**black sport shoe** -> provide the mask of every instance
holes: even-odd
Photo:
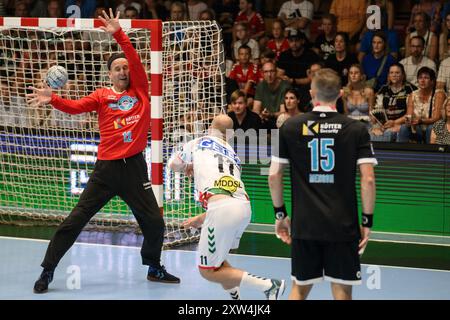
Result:
[[[35,283],[34,287],[33,292],[37,294],[45,293],[48,291],[48,287],[49,283],[53,280],[54,271],[53,270],[47,271],[49,270],[43,270],[39,278]]]
[[[148,272],[147,279],[150,281],[166,283],[180,283],[180,279],[171,274],[167,272],[164,266],[157,268],[150,266]]]

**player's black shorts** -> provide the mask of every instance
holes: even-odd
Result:
[[[361,276],[360,261],[358,251],[359,240],[347,242],[335,242],[308,240],[292,239],[292,279],[299,285],[308,285],[320,282],[325,279],[331,282],[348,285],[357,285],[361,284]]]

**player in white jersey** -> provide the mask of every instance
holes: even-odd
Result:
[[[241,171],[240,161],[234,150],[225,140],[226,130],[231,130],[233,126],[232,119],[225,115],[219,115],[213,119],[210,130],[209,135],[191,141],[185,144],[182,149],[174,154],[169,161],[169,167],[175,171],[183,171],[188,175],[193,175],[196,190],[199,194],[199,200],[207,211],[184,222],[186,228],[193,227],[198,228],[202,227],[198,251],[199,257],[199,272],[207,280],[221,284],[234,300],[240,299],[240,287],[250,287],[264,292],[268,300],[275,300],[284,293],[285,284],[284,280],[269,279],[253,275],[247,272],[233,267],[226,261],[230,250],[238,248],[240,239],[251,218],[251,206],[240,177]]]

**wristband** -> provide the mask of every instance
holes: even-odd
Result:
[[[274,207],[274,211],[275,217],[276,220],[280,220],[280,221],[286,218],[287,217],[287,213],[285,205],[284,204],[280,207]]]
[[[362,213],[362,225],[363,227],[372,228],[373,224],[373,214],[370,214]]]

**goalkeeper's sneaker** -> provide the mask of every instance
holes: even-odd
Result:
[[[279,280],[273,279],[271,280],[272,284],[271,288],[265,291],[264,292],[266,296],[267,300],[278,300],[284,292],[285,288],[285,280]]]
[[[47,292],[49,283],[53,280],[54,271],[52,270],[43,270],[39,278],[35,283],[34,287],[33,292],[38,294]]]
[[[164,266],[161,266],[157,268],[150,266],[149,267],[147,278],[150,281],[168,283],[180,283],[180,279],[177,277],[167,272]]]

